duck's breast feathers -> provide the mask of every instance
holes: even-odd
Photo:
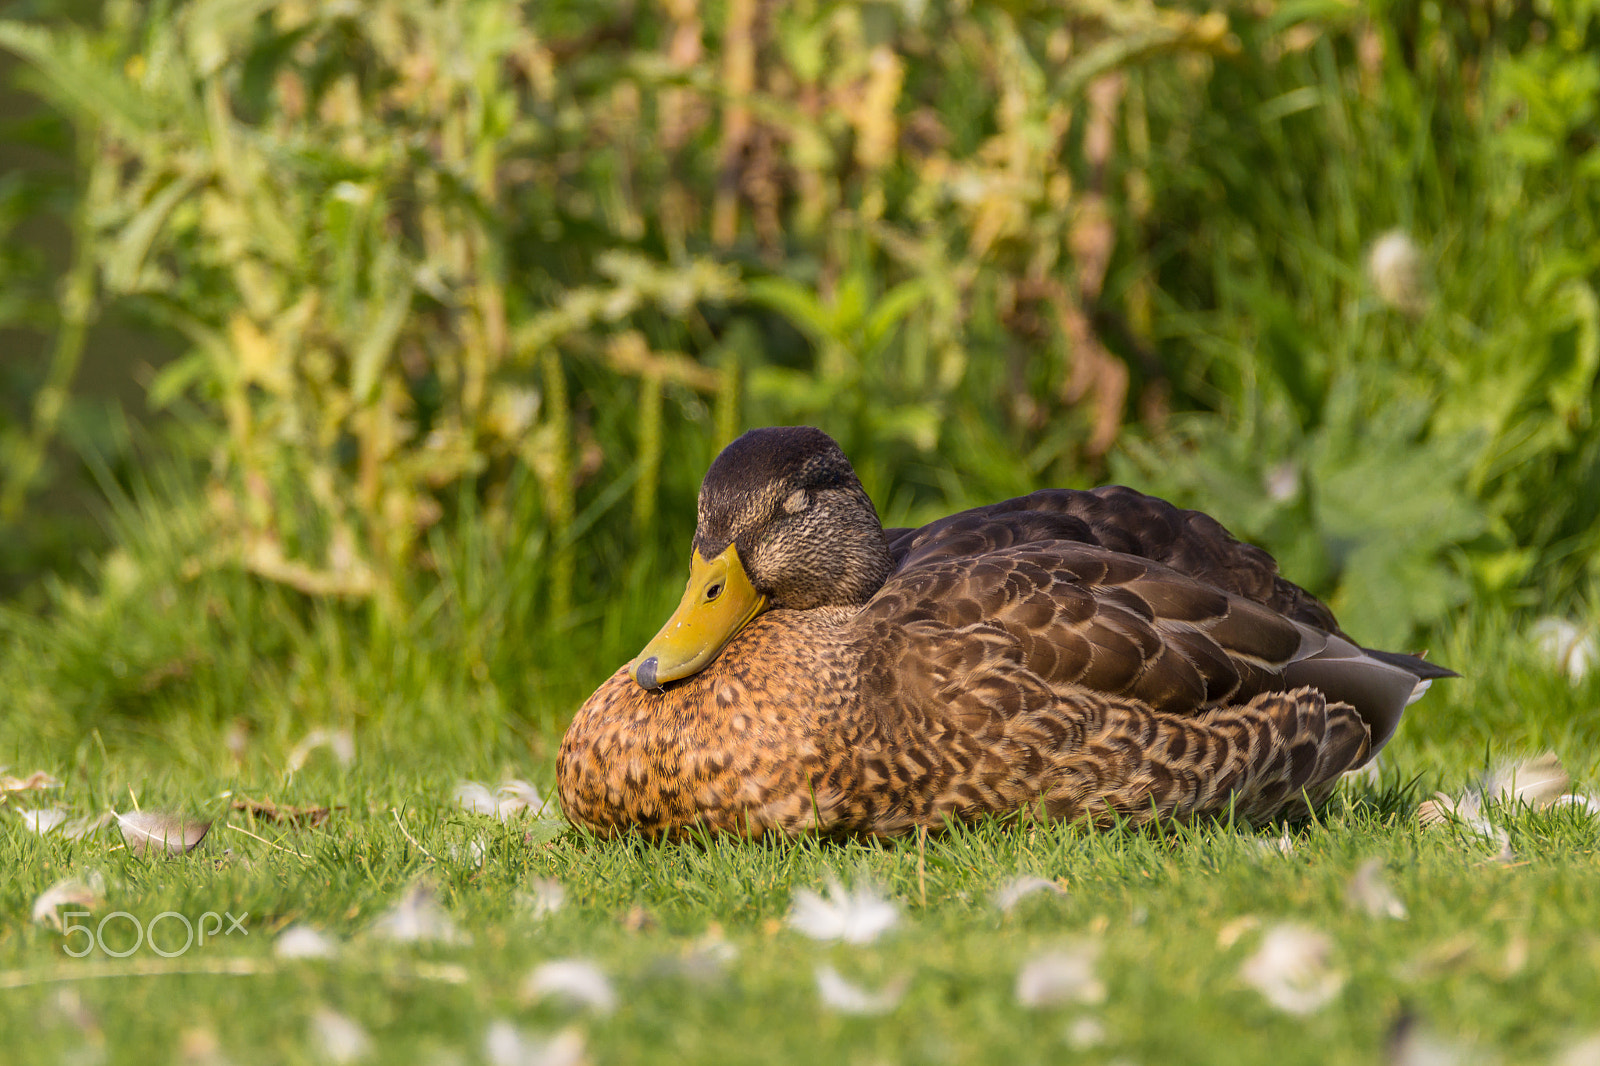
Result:
[[[1300,626],[1260,604],[1194,580],[1152,561],[1073,541],[1041,541],[950,557],[934,553],[907,561],[863,611],[858,622],[882,634],[894,626],[910,630],[917,654],[930,659],[932,672],[954,687],[986,671],[1020,669],[1048,688],[1073,685],[1142,702],[1155,709],[1181,714],[1273,688],[1285,666],[1301,654],[1306,638]]]
[[[1155,562],[1201,584],[1251,600],[1297,621],[1337,632],[1335,619],[1325,605],[1278,574],[1276,563],[1265,551],[1237,540],[1219,522],[1202,512],[1187,510],[1121,485],[1087,490],[1051,489],[959,513],[917,529],[887,530],[890,549],[901,570],[949,559],[970,558],[1017,545],[1059,541],[1079,543]]]

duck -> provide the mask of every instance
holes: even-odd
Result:
[[[1393,735],[1404,710],[1437,678],[1460,676],[1420,656],[1364,648],[1342,631],[1326,604],[1283,577],[1268,552],[1235,539],[1216,519],[1125,487],[1050,489],[957,513],[917,528],[885,528],[846,455],[832,438],[812,426],[750,429],[716,456],[701,485],[687,588],[676,611],[636,657],[613,674],[577,709],[556,760],[560,803],[569,820],[605,838],[627,833],[675,837],[704,832],[885,837],[1003,815],[1104,826],[1216,817],[1250,824],[1303,817],[1327,800],[1341,775],[1368,763]]]

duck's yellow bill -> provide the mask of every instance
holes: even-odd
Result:
[[[751,584],[733,544],[708,563],[696,550],[692,557],[690,577],[682,601],[670,619],[629,666],[629,676],[645,689],[660,689],[664,683],[692,675],[705,667],[738,631],[766,607],[766,597],[756,591]]]

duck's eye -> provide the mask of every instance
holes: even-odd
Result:
[[[716,599],[720,594],[723,589],[722,583],[718,582],[707,587],[705,591],[705,597],[708,602]]]
[[[787,514],[797,514],[806,510],[810,502],[807,492],[803,489],[797,489],[784,499],[783,508]]]

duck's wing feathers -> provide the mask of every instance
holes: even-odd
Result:
[[[920,528],[886,530],[890,549],[902,571],[944,559],[974,558],[1006,547],[1049,541],[1066,541],[1101,547],[1113,552],[1155,562],[1210,587],[1245,598],[1296,621],[1331,632],[1339,632],[1333,615],[1322,602],[1278,574],[1276,563],[1267,552],[1236,540],[1219,522],[1202,512],[1186,510],[1121,485],[1087,490],[1051,489],[959,513]]]
[[[1235,592],[1225,591],[1149,559],[1073,541],[1035,541],[975,554],[936,550],[909,558],[859,616],[870,627],[886,674],[891,663],[902,664],[891,684],[898,704],[966,706],[989,716],[1009,717],[1070,687],[1138,702],[1159,714],[1195,715],[1267,694],[1311,685],[1332,700],[1351,704],[1369,725],[1374,753],[1387,739],[1419,685],[1419,673],[1385,658],[1421,662],[1406,656],[1375,657],[1338,634],[1307,624]],[[955,698],[975,686],[984,689],[984,699]]]
[[[1154,709],[1178,713],[1192,712],[1280,686],[1284,667],[1301,655],[1308,638],[1301,626],[1252,601],[1202,584],[1155,563],[1081,542],[1032,542],[975,555],[924,558],[896,573],[861,614],[861,624],[875,627],[883,640],[916,642],[915,654],[932,657],[934,683],[961,686],[1003,657],[1051,688],[1076,684],[1096,692],[1138,700]],[[893,636],[884,625],[904,628],[905,636]]]

